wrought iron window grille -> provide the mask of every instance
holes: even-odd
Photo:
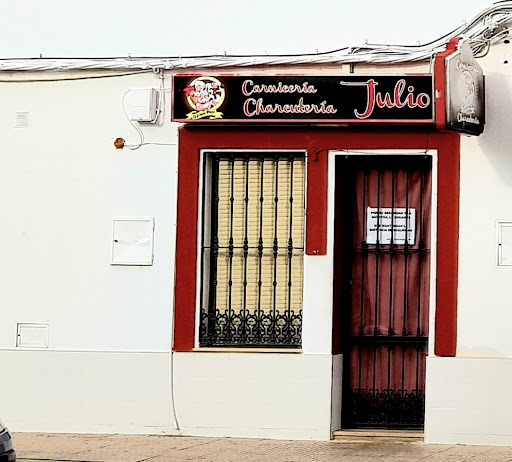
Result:
[[[205,154],[203,177],[205,181],[203,204],[201,255],[200,321],[199,346],[300,348],[302,332],[302,284],[304,209],[304,154],[297,152],[248,152],[244,153],[214,152]]]

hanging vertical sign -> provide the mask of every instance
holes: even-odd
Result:
[[[472,50],[468,42],[460,42],[459,50],[445,59],[446,78],[446,128],[473,135],[479,135],[484,131],[485,115],[484,86],[484,77],[482,69],[473,56]]]

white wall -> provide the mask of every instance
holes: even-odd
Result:
[[[427,361],[427,399],[425,441],[429,443],[505,445],[512,445],[512,402],[509,398],[512,393],[512,360],[481,358],[443,358],[429,357]]]
[[[140,432],[173,433],[169,356],[173,300],[177,149],[176,125],[171,124],[168,110],[163,117],[163,125],[143,127],[146,141],[155,142],[134,151],[113,149],[113,140],[119,136],[134,144],[139,138],[122,111],[121,99],[128,88],[160,85],[156,75],[142,75],[62,82],[0,83],[2,142],[0,149],[0,211],[5,224],[0,228],[2,273],[0,309],[1,416],[14,431]],[[426,441],[448,443],[512,444],[506,395],[512,379],[512,344],[509,333],[512,316],[509,300],[512,268],[496,268],[496,219],[512,219],[512,157],[509,152],[512,140],[509,110],[512,105],[512,76],[507,64],[510,45],[495,45],[481,62],[487,77],[487,126],[481,137],[461,137],[461,201],[459,259],[458,341],[456,358],[427,358]],[[323,256],[305,256],[303,353],[297,354],[214,353],[198,352],[176,354],[174,367],[176,414],[184,434],[323,439],[330,437],[333,363],[331,353],[332,309],[332,253]],[[121,267],[109,265],[113,216],[155,216],[155,260],[151,267]],[[16,347],[17,322],[48,322],[51,342],[47,350],[22,350]],[[15,129],[16,111],[28,112],[29,127]],[[41,78],[77,76],[77,74],[29,74]],[[333,226],[328,227],[328,249],[332,249]],[[329,224],[333,219],[333,200],[329,201]],[[333,198],[331,164],[329,198]]]
[[[148,400],[161,402],[161,414],[151,417],[143,406],[136,407],[129,421],[140,430],[144,427],[167,428],[171,422],[162,415],[170,416],[168,358],[170,349],[174,270],[177,149],[176,127],[170,123],[170,111],[162,115],[162,126],[144,126],[146,142],[158,142],[166,145],[148,144],[137,150],[114,150],[114,138],[122,137],[134,145],[139,138],[123,113],[122,95],[132,87],[160,87],[160,78],[152,73],[138,75],[53,82],[0,83],[0,124],[2,131],[0,154],[0,215],[4,218],[0,233],[0,260],[2,264],[2,289],[0,293],[0,363],[12,365],[16,379],[3,380],[0,408],[12,430],[31,429],[49,431],[75,428],[55,424],[75,421],[78,429],[92,432],[104,426],[115,432],[131,427],[123,416],[126,396],[139,396],[144,381],[151,380],[151,396]],[[110,265],[112,238],[112,219],[118,217],[155,217],[154,264],[147,267]],[[17,322],[43,322],[49,324],[49,348],[37,351],[20,351],[16,347],[16,326]],[[28,78],[36,79],[86,77],[87,73],[31,73]],[[15,128],[16,112],[28,112],[28,128]],[[88,394],[97,389],[94,403],[70,397],[70,393]],[[107,416],[84,411],[86,407],[98,405],[110,410]],[[48,416],[48,405],[41,396],[54,396],[57,411]],[[26,406],[12,406],[10,400],[28,396]],[[39,364],[38,380],[33,380],[33,364]],[[56,352],[81,352],[72,358]],[[73,391],[65,391],[68,383],[73,385]],[[140,374],[138,381],[127,379]],[[11,77],[25,78],[21,73]]]
[[[25,432],[99,433],[174,434],[170,393],[168,384],[169,370],[169,355],[165,353],[103,352],[35,351],[4,351],[0,352],[1,370],[0,405],[3,419],[11,430]]]
[[[510,44],[495,44],[488,55],[480,60],[486,76],[486,124],[484,133],[478,137],[461,136],[461,171],[457,351],[456,358],[427,358],[426,442],[436,443],[499,444],[512,445],[511,407],[509,398],[512,380],[512,342],[510,332],[512,321],[511,301],[512,267],[497,267],[496,219],[512,219],[512,157],[510,147],[512,143],[512,129],[510,111],[512,104],[512,70],[509,62],[512,49]]]
[[[510,338],[510,326],[512,319],[510,288],[512,284],[512,267],[497,267],[496,219],[512,219],[512,157],[510,153],[512,138],[510,111],[512,100],[512,74],[497,75],[503,65],[499,61],[484,68],[486,75],[487,120],[484,133],[478,138],[463,137],[461,141],[461,199],[459,256],[459,289],[458,334],[457,355],[464,357],[512,358],[512,342]]]
[[[309,439],[324,440],[330,437],[332,355],[320,355],[287,353],[222,353],[192,352],[188,353],[175,353],[175,397],[177,416],[182,432],[188,435],[249,437],[291,439]]]
[[[510,287],[512,283],[512,267],[497,267],[496,219],[512,219],[512,157],[510,153],[512,138],[510,111],[512,100],[512,69],[504,62],[512,50],[509,44],[496,45],[482,62],[486,76],[486,125],[484,133],[478,138],[463,137],[461,145],[461,222],[459,288],[458,356],[469,357],[512,358],[512,345],[509,326],[512,321],[512,312],[509,308],[510,302]]]

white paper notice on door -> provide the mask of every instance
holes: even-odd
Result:
[[[408,245],[414,245],[415,239],[415,220],[416,210],[413,208],[376,208],[368,207],[367,210],[366,244],[391,244],[393,239],[393,244],[404,245],[407,235],[407,241]]]

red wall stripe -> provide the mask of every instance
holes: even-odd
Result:
[[[439,356],[456,356],[457,308],[458,258],[459,212],[459,192],[460,172],[459,137],[452,146],[447,148],[439,157],[438,196],[438,220],[436,302],[437,307],[436,312],[434,353]],[[446,46],[446,50],[438,54],[435,59],[434,68],[436,128],[441,131],[446,131],[446,57],[454,53],[461,38],[457,37],[451,39]]]
[[[183,136],[183,128],[179,133],[179,148],[178,169],[177,222],[176,255],[174,325],[174,343],[173,347],[175,351],[190,351],[194,348],[195,318],[196,270],[197,246],[198,202],[197,198],[199,185],[199,149],[191,137]]]
[[[306,232],[306,244],[305,251],[307,255],[325,255],[327,251],[327,193],[328,187],[327,183],[328,169],[328,151],[317,148],[308,148],[307,171]]]
[[[444,148],[438,159],[438,171],[437,250],[436,311],[435,328],[435,344],[434,353],[439,356],[456,356],[457,308],[458,264],[459,216],[459,197],[460,175],[459,137],[451,135],[454,141]]]
[[[456,50],[457,44],[461,39],[457,37],[451,39],[446,46],[446,50],[438,54],[435,59],[434,66],[434,76],[435,98],[435,115],[436,125],[439,130],[446,130],[446,79],[445,58],[450,55]]]

